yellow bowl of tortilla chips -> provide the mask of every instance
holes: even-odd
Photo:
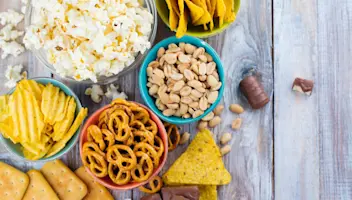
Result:
[[[176,32],[176,37],[181,37],[184,35],[188,35],[200,38],[210,37],[220,33],[230,26],[235,20],[240,7],[240,0],[155,0],[158,13],[163,21],[171,30]],[[232,9],[225,9],[230,8]]]

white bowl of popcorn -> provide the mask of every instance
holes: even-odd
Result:
[[[144,0],[144,2],[137,0],[64,0],[60,1],[54,0],[33,0],[28,3],[26,15],[26,34],[23,40],[26,47],[32,50],[38,59],[42,62],[54,73],[66,79],[89,83],[96,83],[105,84],[115,81],[117,77],[136,67],[140,63],[151,47],[155,39],[157,27],[157,14],[154,0]]]

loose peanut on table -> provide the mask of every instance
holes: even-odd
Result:
[[[231,150],[231,146],[230,145],[227,145],[223,146],[220,150],[220,151],[223,156],[230,152]]]
[[[179,144],[184,144],[188,142],[190,137],[190,133],[186,132],[182,134]]]
[[[162,111],[165,116],[179,116],[185,118],[195,118],[200,116],[215,102],[219,95],[218,91],[222,85],[218,76],[216,64],[211,56],[205,52],[203,47],[198,48],[193,45],[185,43],[181,43],[179,44],[170,44],[167,49],[163,48],[160,48],[157,53],[157,59],[149,63],[147,70],[148,81],[147,84],[149,94],[156,99],[156,105],[158,109]],[[209,115],[207,121],[211,121],[213,113]]]
[[[238,104],[231,104],[229,108],[230,110],[231,111],[235,113],[240,114],[244,112],[244,108]]]
[[[224,144],[223,145],[228,143],[232,138],[232,135],[229,133],[224,133],[221,137],[220,142],[222,143],[220,144]]]
[[[200,121],[198,125],[198,129],[201,130],[206,129],[208,126],[208,122],[206,121]]]
[[[232,129],[237,130],[239,130],[241,126],[242,122],[242,119],[241,118],[237,118],[234,120],[233,121],[231,125]]]
[[[209,127],[212,128],[213,128],[221,123],[221,118],[219,116],[215,116],[212,120],[209,121]]]

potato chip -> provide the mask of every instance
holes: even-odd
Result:
[[[235,12],[234,11],[234,0],[224,0],[224,1],[226,8],[226,12],[224,17],[224,21],[227,22],[233,22],[235,20],[236,16]]]
[[[40,140],[41,131],[43,130],[44,126],[44,122],[42,121],[42,117],[40,114],[39,107],[35,98],[34,95],[26,90],[18,89],[21,92],[23,92],[23,94],[27,99],[25,104],[28,122],[29,135],[29,139],[32,143],[37,142],[41,141]]]
[[[17,84],[16,88],[20,88],[20,89],[29,91],[31,93],[35,96],[35,99],[40,103],[38,104],[40,107],[42,96],[42,88],[39,86],[42,85],[44,87],[42,84],[38,83],[37,82],[33,80],[28,80],[26,79],[21,81]]]
[[[0,132],[5,138],[9,139],[15,144],[17,144],[20,140],[19,138],[14,136],[13,133],[14,128],[12,118],[9,118],[7,119],[3,122],[0,123]]]
[[[178,22],[179,18],[178,16],[172,7],[171,2],[171,0],[166,0],[169,11],[169,19],[170,29],[173,31],[177,29]]]
[[[163,180],[165,184],[170,185],[222,185],[230,183],[231,179],[231,175],[226,169],[224,165],[220,151],[215,142],[210,131],[208,130],[201,130],[195,137],[187,149],[172,165],[169,169],[163,176]]]
[[[30,101],[31,101],[33,105],[34,114],[34,118],[36,125],[36,140],[34,141],[40,141],[41,137],[41,134],[45,126],[44,122],[43,115],[40,110],[40,107],[33,94],[28,96],[29,100]]]
[[[41,150],[37,147],[32,144],[23,142],[21,142],[22,147],[23,145],[24,150],[26,150],[32,154],[37,155],[39,155]]]
[[[177,38],[181,38],[187,31],[188,18],[188,14],[186,10],[185,9],[184,4],[184,0],[178,0],[178,4],[180,12],[179,24],[177,29],[176,36]]]
[[[3,95],[5,96],[0,96],[0,122],[2,122],[6,120],[6,119],[10,117],[9,108],[8,101],[9,103],[9,96],[7,95]]]
[[[217,200],[217,189],[215,185],[198,185],[199,191],[200,191],[200,195],[199,200]]]
[[[20,133],[19,135],[20,129],[19,112],[17,112],[17,107],[14,98],[15,94],[14,94],[9,97],[9,102],[8,107],[9,105],[9,110],[10,114],[12,117],[13,124],[15,124],[17,125],[13,127],[12,138],[17,138],[16,141],[20,141]]]
[[[188,8],[189,8],[190,12],[191,20],[192,18],[192,23],[196,22],[201,17],[202,17],[204,13],[203,9],[199,6],[195,5],[194,3],[189,0],[185,0],[186,3]]]
[[[75,101],[73,97],[70,97],[69,104],[68,106],[66,115],[64,120],[61,121],[56,123],[54,126],[54,135],[53,140],[56,141],[60,140],[69,129],[74,119],[76,107],[76,105]]]
[[[65,109],[66,103],[66,97],[65,93],[61,91],[59,94],[58,103],[57,101],[57,106],[54,113],[55,115],[54,120],[52,121],[57,122],[63,120],[64,117],[64,113],[63,115]]]
[[[47,157],[49,157],[57,153],[62,149],[64,148],[66,144],[71,138],[75,133],[81,124],[84,120],[88,113],[88,109],[86,108],[82,108],[78,114],[75,120],[69,130],[60,141],[56,142],[49,151],[46,156]]]
[[[44,115],[44,121],[49,124],[52,125],[55,123],[55,119],[58,106],[60,94],[60,89],[57,87],[53,87],[53,88],[50,94],[51,95],[49,100],[50,102],[50,107],[47,113],[47,116]]]
[[[53,141],[49,141],[46,145],[44,149],[39,152],[39,154],[34,154],[30,151],[29,151],[26,149],[23,150],[23,153],[24,157],[30,160],[36,160],[40,159],[46,155],[47,153],[51,148],[53,144]]]
[[[27,142],[30,140],[29,135],[29,127],[28,122],[26,105],[25,100],[25,96],[22,94],[21,90],[15,90],[14,94],[13,94],[15,109],[16,115],[18,115],[18,121],[17,123],[14,121],[14,125],[18,123],[19,125],[19,136],[22,142]]]

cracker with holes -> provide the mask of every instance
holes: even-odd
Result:
[[[87,185],[88,189],[88,193],[84,198],[84,200],[95,200],[99,199],[110,200],[114,200],[113,196],[112,196],[106,188],[100,184],[86,171],[85,167],[82,166],[75,171],[75,174]]]
[[[1,200],[21,200],[27,188],[29,183],[29,179],[27,175],[26,174],[11,166],[0,161],[0,194]]]
[[[44,200],[48,199],[53,200],[59,200],[59,199],[55,192],[51,187],[44,177],[40,171],[36,170],[31,170],[27,172],[27,173],[29,177],[29,185],[27,190],[23,198],[23,200]]]
[[[79,179],[63,162],[58,160],[48,162],[42,167],[41,171],[46,179],[57,194],[61,200],[80,200],[84,198],[87,193],[87,187],[82,180]]]

